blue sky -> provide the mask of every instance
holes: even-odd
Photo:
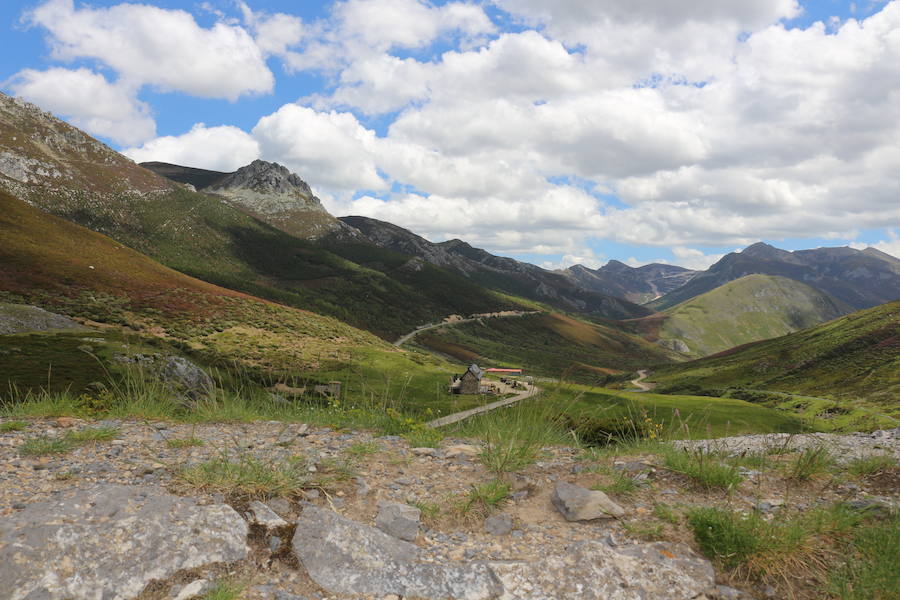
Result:
[[[308,181],[335,214],[364,214],[400,224],[436,241],[457,236],[495,252],[553,267],[582,262],[595,267],[612,258],[637,264],[655,259],[701,268],[725,253],[761,239],[787,249],[850,244],[900,253],[900,187],[894,175],[900,165],[900,62],[898,1],[699,0],[694,2],[608,0],[604,2],[517,0],[426,2],[422,0],[342,0],[338,2],[147,0],[141,5],[112,0],[46,0],[0,3],[0,81],[5,92],[18,94],[69,120],[137,160],[157,159],[229,171],[257,157],[284,163]]]

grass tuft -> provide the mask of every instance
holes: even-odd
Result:
[[[60,454],[68,452],[73,448],[73,443],[65,438],[56,438],[43,435],[41,436],[27,438],[19,450],[22,455],[29,456],[41,456],[53,454]]]
[[[795,481],[807,481],[816,475],[827,472],[834,463],[834,460],[829,451],[823,446],[819,446],[805,449],[788,465],[786,477]]]
[[[498,479],[494,479],[478,485],[473,485],[462,504],[460,508],[463,514],[467,514],[476,508],[486,514],[491,512],[496,509],[509,497],[510,491],[510,485]]]
[[[192,447],[200,447],[205,445],[204,440],[194,436],[183,438],[171,438],[166,441],[167,447],[178,449]]]
[[[183,482],[198,489],[222,493],[227,495],[247,498],[266,499],[278,496],[297,496],[305,489],[316,486],[303,461],[283,462],[264,462],[249,456],[240,456],[236,461],[222,457],[182,469],[177,473],[177,477]]]
[[[859,477],[866,477],[898,468],[898,461],[894,457],[883,455],[876,455],[856,459],[848,463],[846,467],[848,472]]]
[[[739,485],[743,479],[736,466],[722,463],[716,455],[702,450],[691,451],[669,448],[664,455],[664,466],[672,470],[686,475],[699,487],[707,491],[716,489],[731,491]]]
[[[900,598],[900,570],[897,565],[900,554],[900,513],[894,513],[885,521],[859,527],[845,546],[844,553],[847,558],[845,563],[830,571],[827,591],[842,600],[885,600],[891,598]]]
[[[26,429],[29,423],[22,421],[14,420],[16,421],[8,421],[0,424],[0,433],[12,432],[19,431]]]

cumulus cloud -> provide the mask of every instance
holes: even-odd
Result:
[[[155,161],[226,172],[230,172],[248,164],[259,157],[260,153],[259,145],[253,137],[237,127],[229,126],[206,127],[202,122],[193,126],[189,132],[179,136],[165,136],[156,138],[145,143],[139,147],[134,147],[123,150],[124,154],[137,162]]]
[[[886,230],[887,236],[887,240],[881,240],[875,243],[854,242],[849,244],[853,248],[861,250],[868,247],[872,247],[888,254],[896,258],[900,258],[900,235],[893,227]]]
[[[121,79],[136,87],[147,84],[165,91],[179,91],[198,96],[234,100],[243,94],[269,92],[274,86],[274,77],[264,62],[262,52],[248,32],[243,28],[219,22],[208,28],[201,28],[191,14],[180,10],[168,10],[142,4],[119,4],[109,8],[75,7],[72,0],[49,0],[36,8],[26,16],[29,23],[46,28],[53,57],[60,60],[72,60],[82,58],[98,60],[118,72]]]
[[[148,105],[137,100],[134,90],[120,83],[111,83],[102,75],[85,68],[73,70],[62,68],[52,68],[44,71],[29,69],[22,70],[6,83],[15,94],[39,105],[45,109],[70,119],[74,125],[94,135],[102,136],[123,144],[138,143],[153,137],[156,132],[156,126]]]
[[[359,189],[368,190],[381,190],[387,187],[385,180],[378,174],[375,158],[377,140],[374,132],[363,127],[352,114],[333,111],[321,112],[295,104],[282,106],[278,111],[259,120],[252,132],[259,144],[261,154],[271,160],[276,160],[309,178],[318,186],[341,193]]]

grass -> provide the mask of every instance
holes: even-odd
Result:
[[[205,445],[205,441],[194,436],[189,437],[181,438],[171,438],[166,440],[166,445],[170,448],[179,449],[193,447],[200,447]]]
[[[811,578],[823,583],[834,559],[831,542],[844,536],[864,520],[864,515],[846,508],[839,504],[814,509],[794,516],[778,518],[768,521],[757,513],[745,515],[724,508],[700,507],[688,510],[687,521],[702,552],[721,566],[744,578],[755,577],[786,588],[785,596],[793,597],[793,587]]]
[[[844,544],[843,553],[847,558],[844,563],[831,570],[828,582],[828,591],[840,600],[886,600],[900,597],[900,570],[897,563],[900,558],[900,513],[895,513],[884,521],[862,526],[855,530],[850,541]]]
[[[664,527],[663,523],[653,522],[622,521],[621,522],[622,527],[632,536],[645,541],[654,541],[664,539]]]
[[[878,473],[887,471],[898,468],[898,461],[894,457],[883,455],[875,455],[852,460],[845,467],[848,472],[859,477],[865,477],[874,475]]]
[[[795,457],[787,467],[787,478],[796,481],[807,481],[817,475],[827,472],[834,463],[834,460],[829,451],[823,446],[818,446],[804,449],[800,454]]]
[[[242,584],[230,581],[221,580],[216,582],[201,596],[202,600],[237,600],[244,590],[246,586]]]
[[[735,466],[723,463],[716,454],[700,450],[690,451],[671,448],[664,453],[664,467],[689,477],[697,486],[706,491],[718,490],[731,491],[739,485],[743,479]]]
[[[441,505],[437,503],[424,501],[414,501],[409,504],[419,509],[423,519],[427,523],[434,523],[438,519],[442,512]]]
[[[65,438],[54,438],[46,436],[39,436],[26,439],[19,450],[22,455],[29,456],[42,456],[46,455],[67,453],[73,448],[73,444]]]
[[[27,456],[37,456],[66,453],[78,446],[90,443],[108,441],[116,438],[119,433],[118,429],[106,427],[86,428],[69,432],[60,437],[52,437],[44,435],[27,438],[20,448],[20,453]]]
[[[360,442],[352,445],[343,451],[349,458],[358,460],[379,452],[381,448],[376,442]]]
[[[746,390],[771,390],[759,400],[769,406],[798,404],[798,414],[807,415],[811,411],[836,429],[855,430],[896,427],[900,416],[900,409],[894,401],[900,388],[900,372],[897,345],[900,338],[900,323],[896,317],[900,301],[896,301],[853,313],[818,326],[777,338],[747,345],[689,363],[659,367],[650,378],[661,384],[659,389],[674,393],[706,393],[719,395],[728,388]],[[820,406],[808,409],[806,398],[813,398]]]
[[[574,440],[568,435],[552,405],[544,402],[536,403],[532,400],[526,400],[510,407],[496,410],[474,418],[462,426],[460,431],[462,436],[481,438],[484,443],[479,459],[488,470],[498,475],[518,471],[533,463],[538,457],[542,447],[552,445],[571,444]]]
[[[679,514],[670,506],[664,503],[655,503],[653,509],[654,515],[661,520],[674,525],[680,522]]]
[[[460,512],[464,514],[468,514],[474,509],[478,509],[480,513],[487,514],[497,509],[510,495],[510,485],[499,479],[494,479],[487,482],[472,486],[466,497],[460,505]]]
[[[24,421],[17,421],[8,421],[0,424],[0,433],[5,433],[10,432],[21,431],[27,428],[28,423]]]
[[[626,474],[617,471],[612,474],[613,482],[609,484],[595,486],[591,489],[597,489],[613,495],[625,497],[631,496],[639,488],[639,484],[631,477]]]
[[[221,457],[192,466],[181,469],[177,474],[178,479],[190,486],[204,491],[219,492],[230,496],[246,498],[263,499],[279,496],[299,496],[304,489],[316,487],[315,479],[309,473],[305,461],[266,462],[246,455],[242,455],[233,460],[225,457]]]

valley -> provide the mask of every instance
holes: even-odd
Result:
[[[398,225],[364,216],[332,216],[300,175],[279,164],[258,159],[229,173],[156,161],[138,164],[32,104],[0,94],[0,509],[0,559],[31,518],[56,510],[92,524],[78,550],[109,561],[104,520],[90,509],[108,495],[165,522],[141,497],[230,528],[209,539],[229,540],[228,559],[190,562],[175,543],[158,577],[135,572],[132,582],[88,579],[124,598],[214,598],[215,585],[240,589],[226,600],[372,597],[485,598],[576,598],[570,590],[587,585],[596,599],[633,585],[643,597],[692,599],[831,598],[842,549],[865,550],[848,532],[896,528],[900,440],[900,260],[872,248],[821,248],[788,252],[760,242],[726,255],[703,271],[660,263],[632,266],[613,259],[597,269],[579,265],[553,270],[495,254],[456,238],[436,243]],[[297,537],[303,533],[330,539],[345,571],[333,571]],[[565,569],[571,539],[587,559],[637,570]],[[14,573],[0,560],[0,574],[28,591],[45,585],[29,568]],[[719,548],[708,537],[759,536],[753,549]],[[89,596],[68,579],[48,597]],[[774,544],[788,527],[802,540],[803,550]],[[783,559],[813,564],[795,576],[774,565]],[[370,561],[392,556],[385,585]],[[360,538],[377,558],[344,550]],[[30,549],[51,561],[62,550],[37,545]],[[540,560],[556,566],[556,579],[538,574]]]

